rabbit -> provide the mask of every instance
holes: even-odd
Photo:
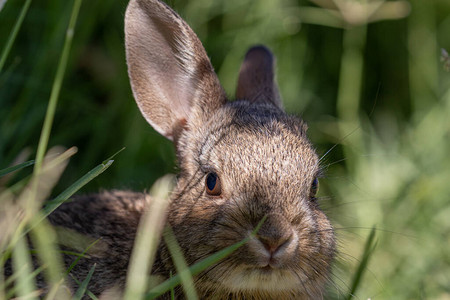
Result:
[[[274,77],[275,59],[266,46],[255,46],[248,50],[241,67],[234,101],[229,101],[198,37],[180,16],[166,4],[157,0],[130,0],[125,17],[125,40],[127,64],[133,95],[144,118],[158,132],[174,143],[180,172],[168,206],[166,223],[171,226],[188,265],[192,265],[200,260],[248,237],[260,221],[265,219],[256,234],[251,236],[248,242],[224,259],[194,277],[195,287],[200,299],[322,299],[325,285],[329,280],[336,249],[335,235],[330,221],[320,209],[316,199],[320,169],[318,156],[307,137],[307,125],[301,119],[285,114]],[[97,296],[112,290],[120,291],[124,288],[127,269],[140,217],[149,205],[149,197],[144,193],[113,190],[90,195],[73,197],[73,201],[65,203],[49,216],[50,224],[102,241],[93,254],[80,260],[71,272],[75,278],[84,279],[92,265],[98,264],[87,289]],[[176,272],[165,243],[160,241],[151,274],[166,278]],[[70,266],[74,257],[64,256],[65,263]],[[183,298],[182,289],[178,288],[176,298]],[[169,294],[161,297],[169,299]]]

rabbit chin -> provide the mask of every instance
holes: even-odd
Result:
[[[220,284],[231,292],[261,291],[272,292],[280,292],[293,291],[301,289],[302,283],[299,275],[290,270],[274,269],[268,267],[263,268],[250,268],[233,270],[228,276],[222,276]]]

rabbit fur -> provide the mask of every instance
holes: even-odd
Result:
[[[318,156],[306,135],[307,126],[302,120],[284,113],[274,76],[274,57],[265,46],[252,47],[247,53],[240,71],[235,101],[229,101],[201,43],[190,27],[168,5],[156,0],[131,0],[128,5],[125,18],[126,57],[132,90],[140,111],[155,130],[174,142],[180,171],[176,186],[171,196],[166,223],[171,226],[189,266],[210,255],[249,236],[261,219],[266,218],[256,236],[225,259],[194,277],[196,291],[201,299],[321,299],[335,253],[335,239],[332,226],[315,199],[317,177],[320,171]],[[101,243],[88,258],[81,259],[71,272],[75,278],[84,279],[94,262],[97,266],[88,288],[93,294],[100,295],[112,289],[120,292],[124,288],[128,263],[140,217],[148,205],[148,198],[145,194],[127,191],[106,191],[98,194],[76,197],[70,202],[64,204],[48,218],[56,228],[62,228],[85,235],[93,239],[101,238]],[[160,242],[151,274],[166,278],[176,272],[165,243]],[[219,193],[210,194],[210,188],[220,184]],[[75,258],[65,255],[65,263],[70,265]],[[184,298],[181,288],[176,290],[177,298]]]

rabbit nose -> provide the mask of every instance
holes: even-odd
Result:
[[[278,214],[269,215],[261,227],[257,234],[258,240],[264,245],[265,249],[269,252],[271,256],[275,254],[278,250],[289,243],[293,235],[293,231],[291,226],[289,222],[285,220],[283,216]]]
[[[258,237],[259,241],[263,244],[265,248],[270,254],[272,256],[281,248],[285,245],[289,244],[290,241],[292,237],[292,233],[291,233],[276,237],[270,236],[258,235]]]

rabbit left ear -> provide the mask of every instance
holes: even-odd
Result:
[[[177,135],[190,120],[196,119],[193,107],[198,107],[198,111],[207,114],[221,106],[226,102],[226,97],[201,42],[189,26],[172,9],[162,2],[155,0],[131,0],[127,8],[125,19],[125,34],[126,54],[130,81],[135,99],[145,119],[160,133],[171,140],[175,140]]]
[[[245,100],[252,102],[269,102],[282,109],[282,104],[277,85],[274,78],[275,58],[269,49],[264,46],[256,46],[249,49],[241,66],[236,93],[236,99]]]

